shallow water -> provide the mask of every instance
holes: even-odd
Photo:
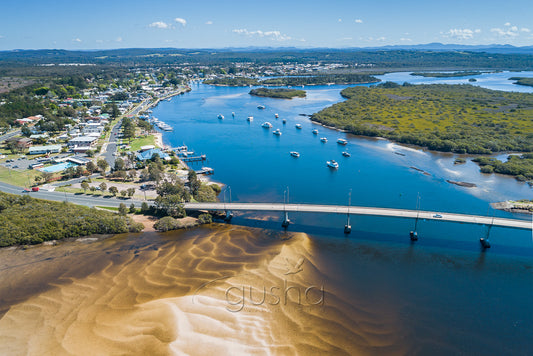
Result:
[[[529,301],[533,294],[532,264],[530,260],[511,259],[495,255],[421,250],[411,246],[354,239],[333,241],[328,237],[219,225],[214,227],[162,234],[152,233],[125,235],[91,243],[69,242],[53,247],[38,247],[27,250],[1,250],[0,301],[0,354],[148,354],[155,355],[188,354],[196,355],[275,354],[286,355],[328,353],[352,355],[447,354],[524,354],[533,349],[533,306]]]

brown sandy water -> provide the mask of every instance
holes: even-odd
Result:
[[[229,355],[252,354],[264,355],[331,354],[389,355],[404,354],[412,347],[401,327],[397,309],[386,298],[373,298],[351,291],[336,269],[327,265],[335,262],[321,255],[320,248],[305,234],[275,232],[232,226],[206,228],[162,234],[154,233],[123,235],[100,241],[66,242],[56,246],[42,246],[29,249],[4,249],[0,251],[0,355],[112,355],[133,354],[160,355]]]

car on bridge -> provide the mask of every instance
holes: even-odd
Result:
[[[433,218],[442,218],[442,215],[440,214],[435,214],[434,213]]]

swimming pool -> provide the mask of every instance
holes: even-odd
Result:
[[[77,164],[70,162],[64,162],[62,163],[46,167],[39,169],[39,171],[44,172],[50,173],[54,173],[62,171],[70,167],[77,166]]]

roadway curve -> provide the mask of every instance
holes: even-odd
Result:
[[[398,209],[367,207],[351,206],[300,204],[262,203],[185,203],[184,208],[190,210],[220,210],[243,211],[263,211],[321,213],[347,214],[348,212],[352,215],[366,215],[392,217],[407,218],[416,218],[418,215],[419,219],[486,225],[490,225],[503,227],[532,230],[532,222],[528,220],[509,219],[494,217],[449,213]]]

